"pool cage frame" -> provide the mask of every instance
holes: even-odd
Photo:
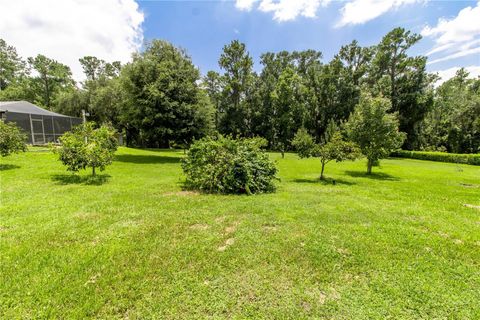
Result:
[[[82,123],[82,118],[66,116],[43,109],[27,102],[22,101],[20,102],[6,102],[0,103],[0,113],[1,119],[7,123],[12,122],[14,123],[27,134],[27,143],[34,145],[43,145],[49,143],[57,143],[59,142],[58,138],[62,136],[65,132],[70,131],[73,127]]]

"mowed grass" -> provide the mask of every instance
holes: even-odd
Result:
[[[1,159],[0,258],[0,318],[126,318],[133,319],[252,318],[291,319],[314,318],[337,319],[447,319],[480,319],[480,209],[480,167],[403,159],[385,159],[371,177],[365,175],[365,161],[327,164],[326,175],[337,184],[318,182],[320,163],[317,159],[299,160],[295,154],[287,154],[284,160],[277,154],[270,155],[278,162],[280,182],[276,193],[252,196],[208,195],[182,191],[181,151],[150,151],[121,148],[114,163],[96,179],[89,179],[87,171],[73,177],[49,152],[30,152]]]

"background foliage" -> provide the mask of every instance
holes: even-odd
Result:
[[[480,79],[469,79],[466,70],[459,70],[456,77],[435,88],[437,76],[426,71],[427,57],[410,55],[411,49],[421,41],[421,36],[401,28],[395,28],[373,46],[363,47],[355,40],[341,48],[331,61],[323,61],[321,52],[316,50],[267,52],[260,55],[261,70],[254,71],[254,60],[245,44],[235,40],[225,46],[218,60],[219,71],[207,71],[202,75],[192,62],[186,51],[162,40],[154,40],[146,44],[141,52],[134,53],[133,61],[122,66],[119,62],[107,62],[96,57],[86,56],[79,59],[83,67],[86,79],[78,85],[73,81],[69,67],[42,55],[23,60],[12,46],[0,39],[0,100],[29,100],[51,110],[78,117],[83,109],[90,113],[90,119],[100,124],[109,123],[126,137],[127,145],[149,147],[188,146],[193,140],[218,133],[247,138],[261,136],[268,140],[268,149],[284,152],[293,149],[292,140],[295,133],[304,127],[317,143],[321,143],[330,123],[338,125],[348,120],[359,100],[362,92],[388,99],[390,103],[387,113],[398,114],[399,131],[407,133],[401,148],[409,150],[438,150],[460,153],[478,153],[480,146]]]

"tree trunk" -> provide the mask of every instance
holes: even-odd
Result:
[[[284,150],[281,150],[281,155],[283,160],[285,156],[285,154]]]
[[[322,162],[322,166],[321,171],[320,180],[324,180],[324,174],[325,162]]]
[[[367,166],[367,174],[371,174],[372,170],[373,162],[375,162],[371,159],[368,159]]]
[[[95,166],[92,166],[92,176],[96,176]]]

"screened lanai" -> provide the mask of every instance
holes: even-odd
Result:
[[[13,122],[27,133],[28,139],[28,143],[37,145],[52,142],[58,142],[58,138],[64,133],[72,129],[72,127],[81,123],[83,119],[74,117],[67,116],[46,110],[39,107],[26,101],[0,101],[0,114],[2,119],[6,122]]]

